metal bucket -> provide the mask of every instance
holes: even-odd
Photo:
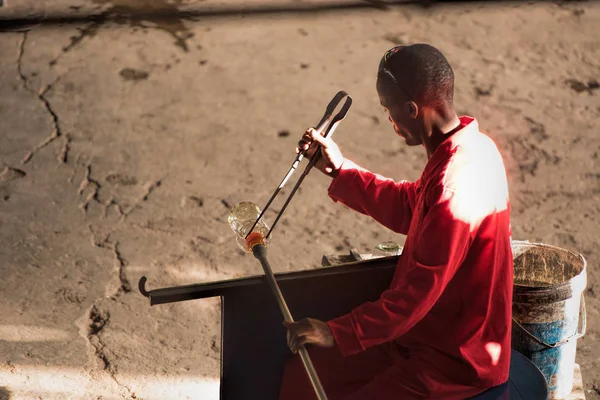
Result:
[[[585,335],[586,323],[586,313],[583,292],[586,286],[586,262],[584,257],[554,246],[523,241],[513,241],[514,275],[512,347],[533,361],[542,372],[548,382],[550,399],[564,399],[572,390],[577,339]]]

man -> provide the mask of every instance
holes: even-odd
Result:
[[[321,145],[321,157],[316,167],[334,179],[329,188],[329,197],[361,213],[369,215],[395,232],[408,235],[390,286],[377,301],[362,304],[348,314],[326,322],[310,318],[288,325],[288,344],[294,353],[301,344],[311,344],[309,351],[329,399],[465,399],[507,381],[509,371],[513,266],[510,242],[510,211],[505,167],[497,148],[490,138],[479,132],[477,121],[470,117],[457,117],[453,106],[454,74],[446,58],[434,47],[424,44],[395,47],[386,53],[380,64],[377,79],[377,91],[396,133],[410,146],[423,146],[429,160],[417,182],[394,181],[372,173],[344,158],[336,144],[309,129],[295,150],[308,149],[308,157],[314,156],[317,143]],[[281,400],[316,398],[297,355],[286,365],[280,395]]]

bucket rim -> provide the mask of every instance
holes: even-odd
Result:
[[[543,291],[555,289],[563,287],[571,287],[574,292],[583,292],[587,284],[587,262],[585,258],[582,254],[577,254],[567,249],[558,246],[542,243],[532,242],[525,240],[511,240],[511,249],[513,252],[513,260],[516,260],[522,253],[515,255],[515,247],[528,248],[544,248],[570,254],[574,257],[579,259],[582,263],[582,269],[577,275],[565,282],[553,284],[545,286],[532,286],[524,285],[513,282],[514,289],[518,291],[519,289],[526,290],[529,292]]]

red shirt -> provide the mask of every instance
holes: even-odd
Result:
[[[430,158],[420,178],[415,182],[395,181],[367,171],[347,159],[328,189],[330,197],[357,211],[370,216],[393,231],[407,236],[391,285],[377,301],[365,303],[345,315],[328,322],[341,353],[347,356],[385,342],[394,341],[411,356],[409,376],[401,377],[432,389],[432,397],[445,398],[444,393],[463,398],[507,381],[509,372],[513,267],[510,239],[510,210],[505,167],[497,147],[489,137],[479,132],[477,121],[469,117],[461,117],[462,128],[440,144]],[[479,388],[471,392],[466,387]]]

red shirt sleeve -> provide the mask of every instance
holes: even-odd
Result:
[[[470,242],[471,224],[456,217],[453,211],[456,201],[456,193],[450,189],[442,187],[431,192],[432,201],[425,201],[429,209],[417,226],[418,243],[414,243],[409,254],[404,253],[401,257],[410,257],[407,269],[397,272],[401,275],[394,286],[384,292],[378,301],[365,303],[343,316],[329,321],[328,324],[343,355],[350,355],[401,336],[409,330],[426,315],[436,302],[466,256]]]
[[[397,182],[374,173],[360,167],[346,158],[338,175],[332,182],[328,190],[329,196],[335,201],[339,201],[351,208],[363,214],[368,215],[393,231],[402,234],[407,234],[412,218],[412,211],[415,203],[416,193],[416,183],[404,181]]]

